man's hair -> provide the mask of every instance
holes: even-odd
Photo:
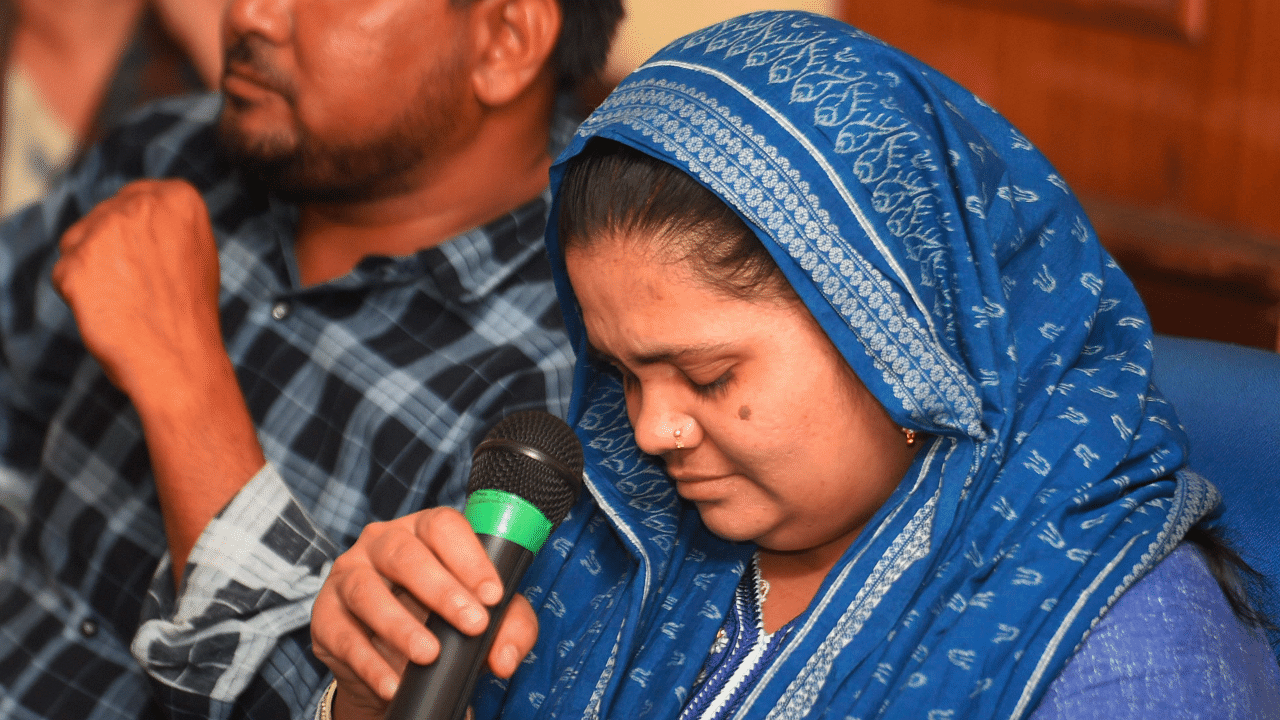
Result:
[[[558,0],[562,15],[562,25],[557,43],[550,59],[558,90],[576,89],[582,82],[594,76],[604,68],[617,27],[625,13],[621,0]],[[451,0],[455,7],[466,7],[477,0]]]

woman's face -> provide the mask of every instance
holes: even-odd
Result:
[[[707,527],[724,539],[753,542],[773,551],[843,550],[890,495],[909,467],[915,450],[878,402],[860,382],[803,305],[792,299],[739,300],[710,288],[682,267],[657,261],[644,238],[610,238],[588,249],[570,249],[566,259],[571,282],[580,302],[592,349],[622,373],[628,413],[640,449],[662,457],[680,495],[696,504]]]

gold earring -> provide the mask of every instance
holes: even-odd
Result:
[[[913,446],[916,441],[916,433],[914,430],[903,427],[901,430],[904,434],[906,439],[906,444],[909,446]]]
[[[682,428],[678,428],[673,431],[673,436],[676,441],[676,449],[683,449],[684,446],[682,438],[683,430]]]

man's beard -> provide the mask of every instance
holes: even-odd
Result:
[[[251,137],[241,132],[225,110],[219,125],[220,146],[251,188],[270,192],[293,203],[336,203],[365,201],[398,194],[411,187],[413,171],[436,156],[455,131],[461,68],[440,67],[423,80],[413,101],[404,107],[399,117],[376,136],[356,141],[330,140],[317,137],[299,122],[292,133],[266,137]],[[252,52],[246,47],[237,47],[230,52]],[[366,128],[353,128],[358,136]]]

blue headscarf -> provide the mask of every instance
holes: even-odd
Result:
[[[1043,156],[1001,116],[958,85],[900,52],[838,21],[805,13],[767,12],[736,18],[676,41],[627,78],[584,123],[552,172],[555,188],[568,160],[592,137],[612,138],[682,169],[737,211],[759,237],[832,342],[896,422],[930,437],[896,491],[840,560],[778,654],[749,692],[739,717],[1023,718],[1029,713],[1101,615],[1218,503],[1213,487],[1190,473],[1173,473],[1184,463],[1186,439],[1172,410],[1151,385],[1152,337],[1147,316],[1131,284],[1101,247],[1077,200]],[[540,642],[510,685],[489,680],[476,707],[482,716],[541,717],[674,718],[688,696],[753,548],[719,539],[703,527],[694,508],[678,497],[657,461],[636,449],[619,382],[588,359],[580,314],[552,231],[548,240],[570,331],[580,351],[571,419],[585,445],[589,492],[535,562],[525,591],[541,616]]]

